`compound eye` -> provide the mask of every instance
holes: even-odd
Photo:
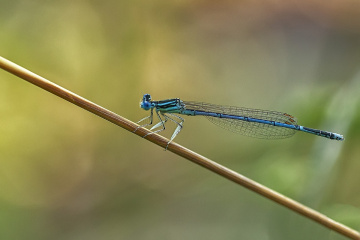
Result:
[[[143,99],[145,101],[151,101],[151,95],[149,94],[144,94]]]
[[[141,102],[141,108],[143,108],[145,110],[149,110],[151,107],[151,103],[149,102],[143,102],[145,101]]]

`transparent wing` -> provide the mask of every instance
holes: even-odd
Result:
[[[255,122],[251,122],[233,119],[220,118],[205,116],[209,121],[227,130],[244,135],[257,138],[270,139],[278,139],[291,137],[295,134],[295,130],[293,129],[281,127],[265,124]],[[183,102],[186,109],[196,110],[226,114],[240,116],[255,118],[259,119],[279,122],[291,125],[296,125],[297,122],[296,118],[288,114],[281,112],[247,108],[231,106],[227,106],[217,105],[199,102]]]

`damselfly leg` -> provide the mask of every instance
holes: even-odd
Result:
[[[139,124],[144,121],[149,119],[149,122],[145,124],[141,125],[138,126],[133,132],[135,133],[139,128],[146,127],[150,125],[152,125],[153,121],[153,109],[151,109],[150,114],[150,115],[138,121],[137,124]]]
[[[181,121],[179,122],[168,116],[167,116],[164,114],[168,119],[172,121],[176,124],[177,124],[177,126],[171,138],[170,137],[170,141],[167,144],[166,149],[167,149],[169,145],[181,130],[183,128],[183,124],[185,120],[181,117],[171,113],[168,113],[168,115],[170,115],[179,119]]]

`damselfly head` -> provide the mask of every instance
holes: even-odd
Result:
[[[144,110],[148,110],[151,109],[151,98],[150,94],[144,94],[142,101],[140,103],[140,107],[144,109]]]

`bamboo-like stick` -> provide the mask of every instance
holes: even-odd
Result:
[[[197,164],[232,181],[282,205],[326,227],[352,239],[360,239],[360,233],[342,224],[337,222],[326,216],[287,197],[252,180],[219,164],[176,143],[172,142],[167,149],[172,152]],[[59,86],[40,76],[35,74],[24,68],[0,56],[0,68],[1,68],[39,87],[64,99],[105,119],[129,131],[142,137],[152,132],[144,128],[140,128],[136,131],[139,125],[104,108],[66,89]],[[169,140],[157,134],[149,134],[146,139],[164,148],[165,148]]]

